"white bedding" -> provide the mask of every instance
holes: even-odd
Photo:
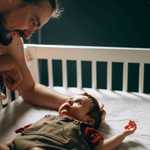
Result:
[[[107,138],[119,132],[123,125],[130,119],[132,119],[136,121],[138,126],[136,133],[127,138],[124,142],[118,149],[119,150],[150,150],[150,95],[140,94],[135,93],[129,94],[131,93],[116,92],[112,92],[104,90],[97,91],[90,89],[83,89],[86,91],[90,93],[100,99],[101,99],[105,106],[107,112],[107,116],[106,121],[107,119],[108,126],[105,127],[101,129],[105,134]],[[7,143],[12,140],[15,136],[15,130],[25,125],[36,121],[43,117],[45,114],[49,114],[50,113],[56,116],[57,112],[52,111],[48,110],[44,110],[40,108],[36,108],[28,105],[29,104],[24,103],[21,97],[14,102],[6,109],[1,112],[0,113],[0,143]],[[81,90],[72,88],[66,90],[62,88],[54,88],[61,93],[71,95],[82,92]]]

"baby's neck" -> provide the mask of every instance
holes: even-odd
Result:
[[[87,123],[84,122],[70,116],[64,115],[59,117],[63,120],[74,121],[75,121],[75,122],[87,124]]]

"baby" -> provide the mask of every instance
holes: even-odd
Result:
[[[127,136],[133,133],[136,129],[136,125],[134,121],[130,121],[130,124],[125,126],[122,132],[108,140],[104,140],[103,134],[97,130],[105,119],[105,115],[106,113],[102,106],[100,107],[96,99],[90,95],[86,93],[80,95],[74,96],[60,106],[59,111],[59,116],[52,116],[48,115],[43,118],[39,121],[33,124],[25,126],[24,128],[21,128],[16,131],[18,134],[11,144],[7,146],[1,145],[0,150],[58,150],[112,150],[116,148]]]

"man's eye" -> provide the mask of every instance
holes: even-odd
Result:
[[[33,17],[31,21],[32,21],[32,25],[38,27],[40,26],[40,24],[37,18],[35,17]]]

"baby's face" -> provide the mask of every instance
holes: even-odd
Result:
[[[80,121],[85,122],[89,121],[91,119],[88,114],[88,113],[90,110],[93,104],[92,103],[87,96],[81,95],[76,95],[78,96],[74,96],[70,98],[70,100],[64,103],[60,106],[59,111],[60,116],[64,116],[72,118]]]

